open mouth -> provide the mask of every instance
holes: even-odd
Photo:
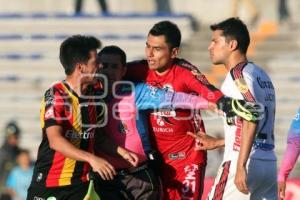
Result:
[[[153,60],[147,60],[148,64],[150,65],[154,65],[155,63],[155,61]]]

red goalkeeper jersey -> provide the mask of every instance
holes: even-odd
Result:
[[[195,140],[186,134],[187,131],[196,132],[200,130],[205,132],[203,121],[202,122],[200,111],[186,110],[176,109],[178,110],[160,110],[150,113],[150,132],[153,137],[154,144],[162,154],[166,163],[176,163],[181,164],[180,160],[185,159],[200,163],[206,162],[206,155],[204,151],[199,151],[199,153],[193,153],[195,145]],[[154,71],[148,69],[148,65],[146,60],[144,60],[128,63],[128,70],[126,78],[132,80],[145,80],[147,83],[156,87],[163,88],[167,90],[178,92],[193,93],[203,97],[211,102],[215,102],[223,96],[222,92],[209,83],[204,75],[194,66],[188,62],[182,59],[175,59],[169,71],[163,75],[159,75]]]

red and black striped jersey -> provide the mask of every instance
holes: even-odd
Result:
[[[64,81],[53,84],[46,92],[42,101],[40,115],[41,125],[43,133],[42,141],[39,147],[37,160],[35,166],[34,173],[32,181],[32,185],[40,185],[46,187],[56,187],[76,184],[88,181],[87,180],[87,175],[89,168],[89,164],[66,157],[62,154],[50,148],[48,139],[46,133],[46,129],[51,126],[58,125],[63,128],[63,137],[79,149],[93,153],[94,145],[94,138],[96,131],[105,122],[106,107],[103,101],[97,95],[95,91],[92,87],[88,88],[87,92],[79,97]]]

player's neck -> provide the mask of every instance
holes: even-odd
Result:
[[[234,54],[236,55],[232,55],[225,64],[225,66],[227,70],[228,71],[229,71],[233,68],[238,64],[243,62],[247,62],[247,58],[246,55],[238,54],[239,55]]]
[[[66,78],[66,82],[73,91],[79,96],[84,93],[85,90],[87,86],[86,84],[81,84],[79,80],[72,76],[67,76]]]
[[[162,76],[168,73],[171,69],[173,62],[173,60],[171,61],[165,66],[156,70],[155,71],[156,74],[160,76]]]

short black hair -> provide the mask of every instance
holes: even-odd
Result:
[[[170,47],[171,49],[179,47],[181,42],[181,33],[177,25],[169,21],[161,21],[157,23],[150,29],[148,36],[150,34],[154,36],[161,36],[161,35],[165,36],[166,42]]]
[[[104,47],[98,54],[98,57],[100,57],[104,54],[108,54],[119,55],[120,57],[122,66],[125,66],[126,64],[126,54],[120,47],[113,45],[112,45]]]
[[[60,61],[64,68],[66,76],[67,75],[71,75],[73,72],[77,63],[87,63],[90,57],[90,51],[92,50],[96,50],[101,47],[101,42],[96,38],[92,36],[74,35],[70,37],[69,37],[65,40],[62,43],[60,47],[60,53],[59,55]]]
[[[213,31],[218,30],[222,30],[223,32],[223,36],[225,36],[226,40],[236,40],[238,44],[237,48],[239,49],[241,53],[246,54],[247,52],[248,47],[250,43],[250,38],[248,30],[246,25],[238,18],[229,18],[219,23],[211,25],[210,28]]]

